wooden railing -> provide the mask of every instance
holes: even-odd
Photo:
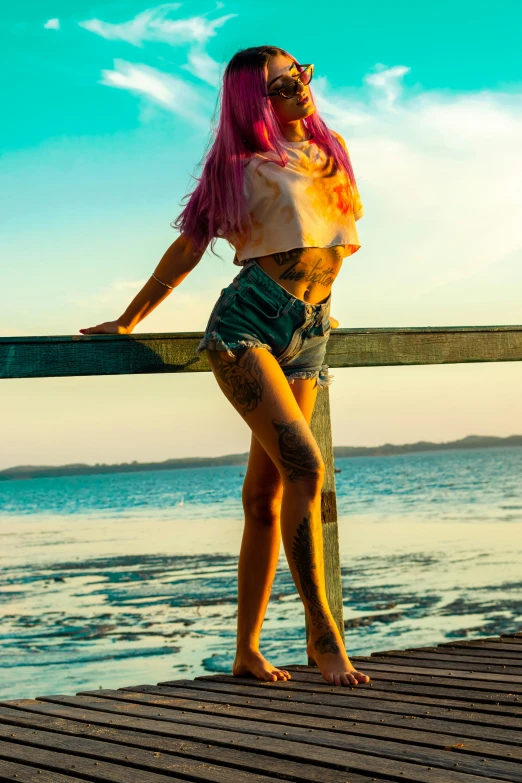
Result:
[[[28,337],[0,338],[0,378],[19,378],[195,372],[209,372],[210,368],[205,353],[195,356],[195,349],[204,334],[192,332],[188,333],[117,335]],[[522,361],[522,326],[485,326],[344,329],[332,330],[325,361],[331,368],[406,365],[446,364],[495,361]],[[319,390],[311,424],[312,431],[321,450],[326,468],[321,501],[327,598],[344,641],[344,624],[330,410],[328,386]]]

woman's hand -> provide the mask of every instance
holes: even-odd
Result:
[[[80,332],[85,335],[92,334],[130,334],[132,330],[128,327],[123,325],[118,319],[114,321],[108,321],[89,328],[79,329]]]
[[[339,325],[339,321],[331,316],[330,315],[330,320],[331,328],[337,328]]]

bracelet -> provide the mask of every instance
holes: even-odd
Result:
[[[154,273],[152,273],[152,277],[159,283],[168,288],[173,290],[175,288],[163,282],[156,277]]]

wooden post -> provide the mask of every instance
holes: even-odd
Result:
[[[329,394],[329,386],[319,387],[311,423],[311,429],[320,449],[325,465],[325,477],[321,493],[321,511],[326,589],[327,599],[344,644],[344,628],[343,605],[337,515],[333,450]],[[305,613],[306,640],[309,638],[309,626],[308,619]],[[308,658],[308,664],[313,666],[313,660]]]

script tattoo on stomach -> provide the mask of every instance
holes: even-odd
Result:
[[[327,288],[331,288],[336,276],[336,270],[329,259],[325,259],[324,255],[330,255],[332,251],[315,252],[312,259],[307,248],[300,248],[272,254],[272,258],[278,266],[287,268],[279,275],[279,280],[301,281],[306,283],[318,285]]]

